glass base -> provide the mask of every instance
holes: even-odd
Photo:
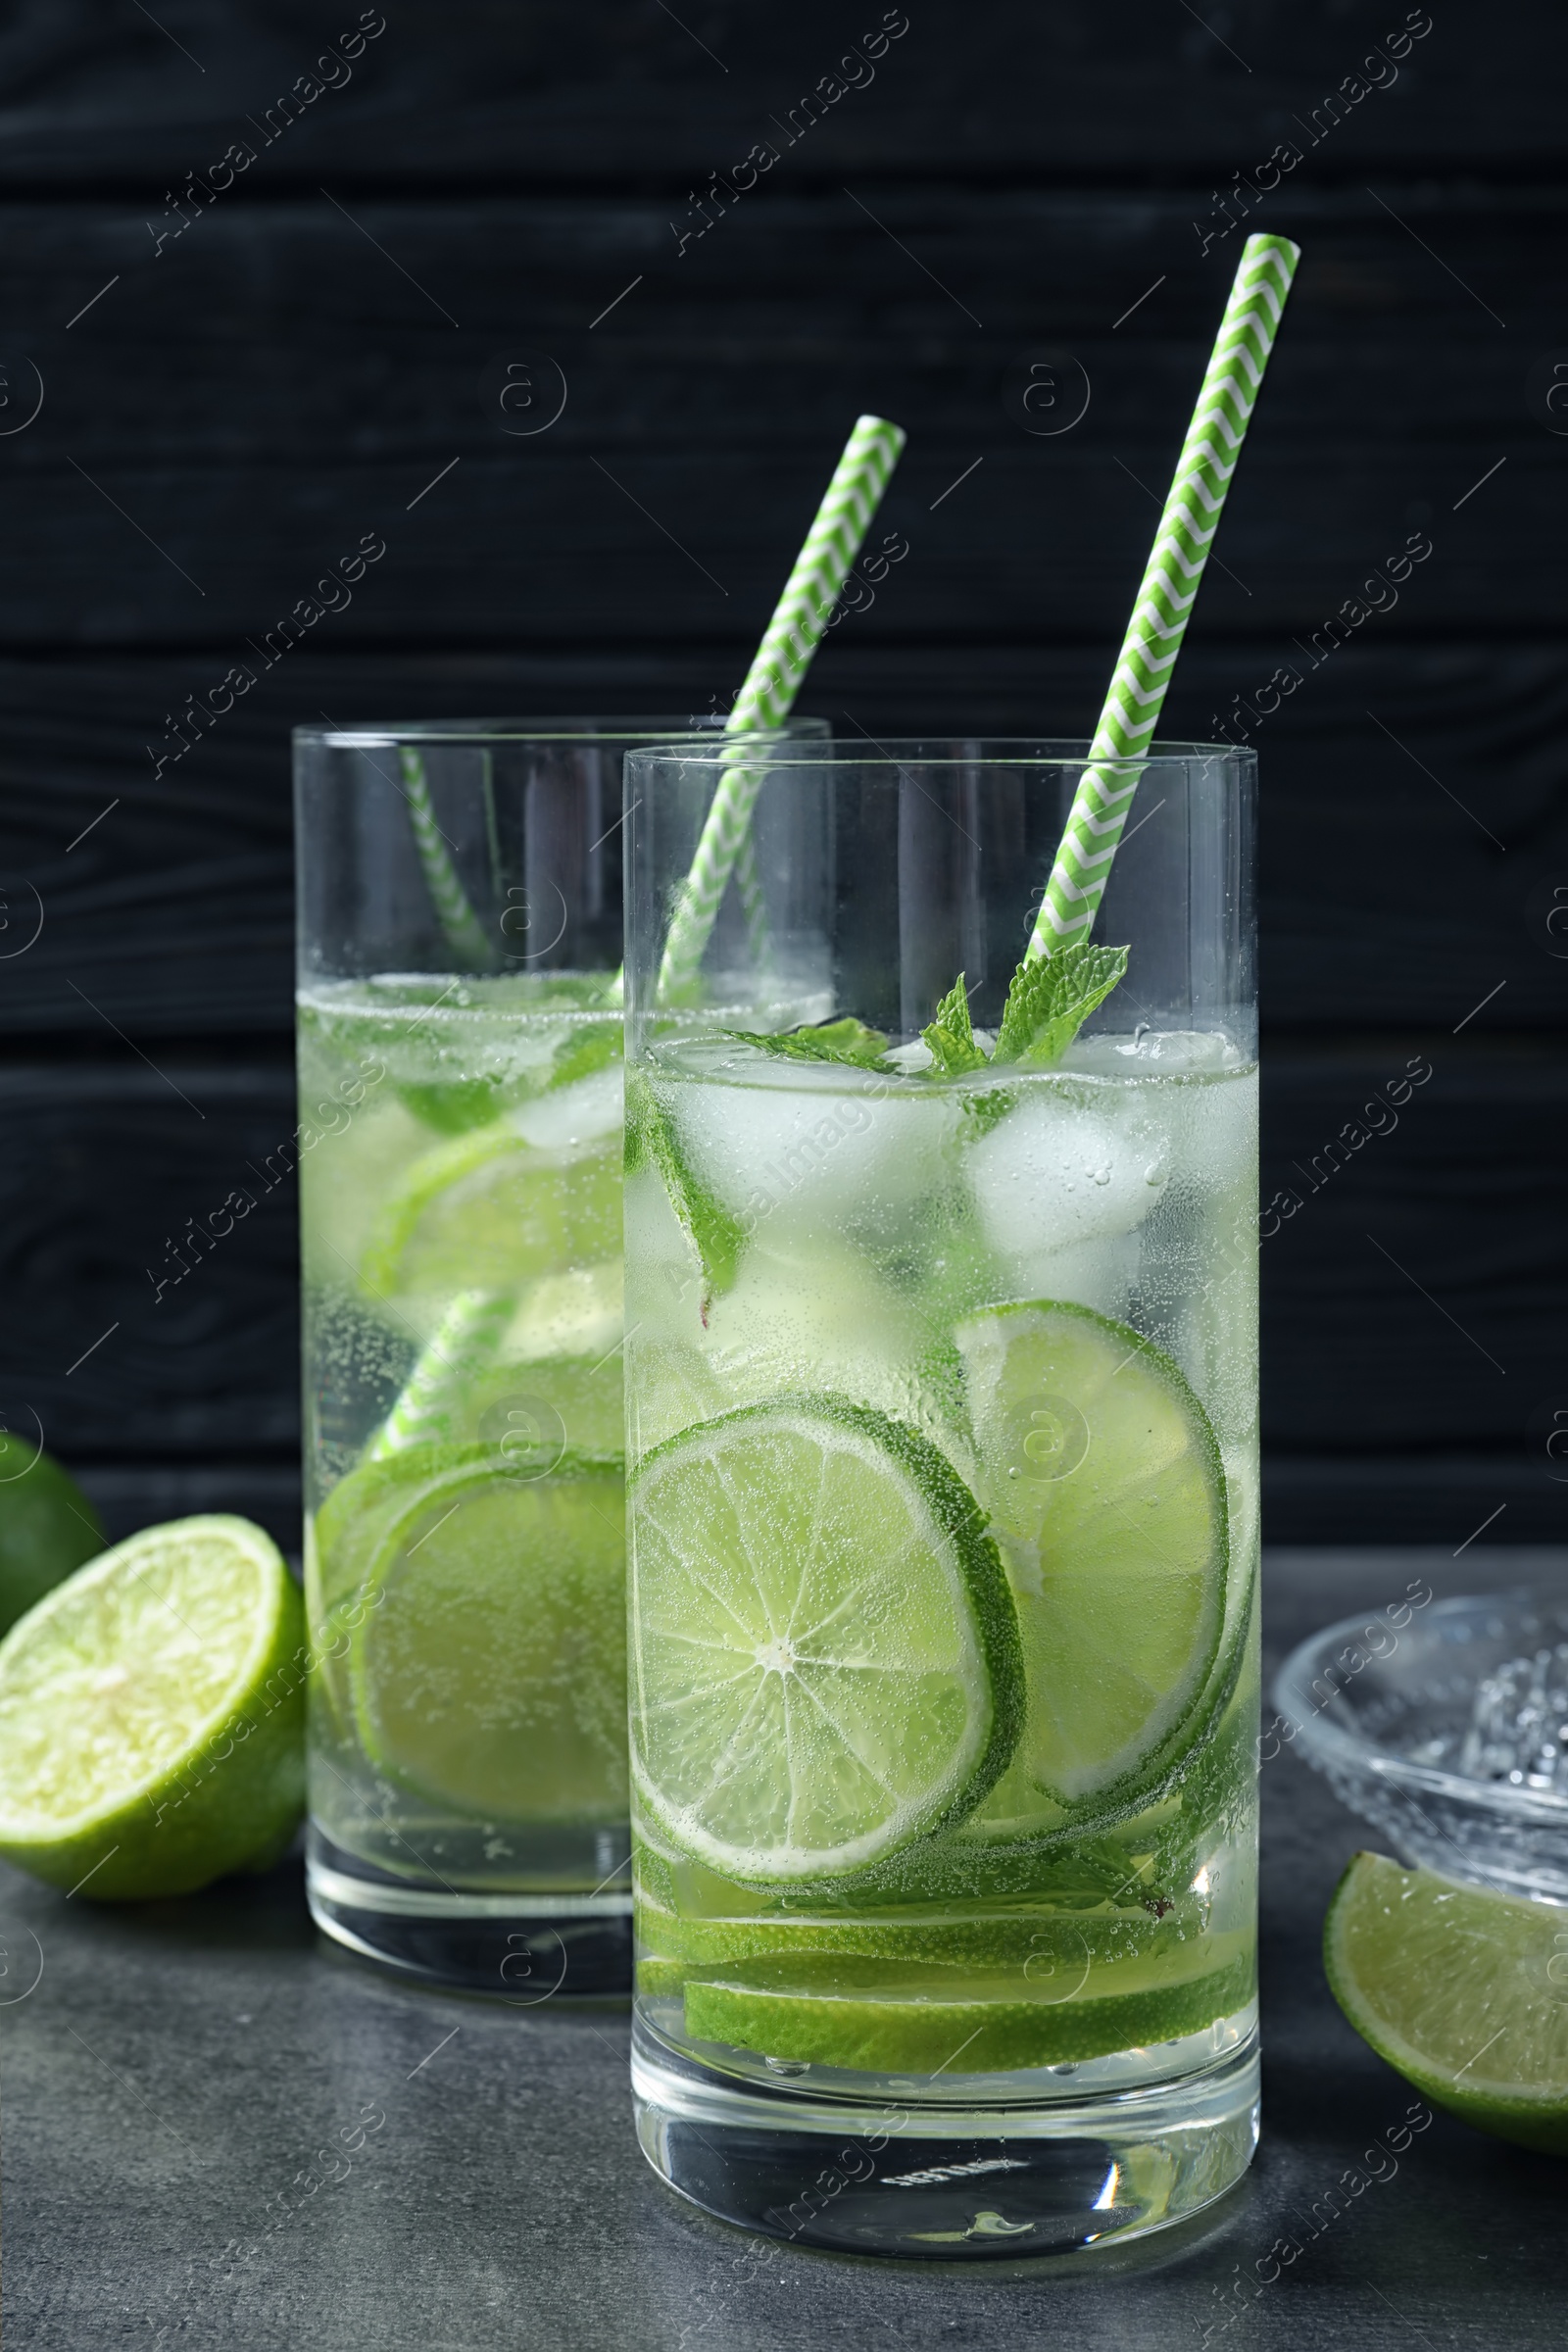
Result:
[[[514,2006],[537,2006],[551,1999],[629,1995],[632,1968],[630,1891],[490,1893],[440,1890],[393,1880],[332,1842],[314,1823],[308,1831],[306,1882],[310,1911],[320,1930],[348,1948],[398,1973],[456,1990],[485,1994]]]
[[[1023,2077],[1008,2077],[1006,2102],[910,2100],[912,2084],[877,2082],[854,2101],[736,2082],[670,2046],[640,2018],[634,2026],[632,2067],[639,2142],[654,2170],[678,2192],[717,2217],[788,2242],[838,2252],[948,2261],[1079,2255],[1087,2248],[1117,2246],[1195,2217],[1233,2187],[1250,2162],[1258,2136],[1259,2071],[1254,2009],[1225,2022],[1235,2033],[1225,2054],[1193,2072],[1120,2091],[1062,2096],[1060,2082],[1043,2069],[1034,2102],[1019,2096]]]

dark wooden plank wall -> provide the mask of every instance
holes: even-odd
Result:
[[[1264,1242],[1269,1531],[1276,1540],[1462,1540],[1494,1512],[1493,1538],[1559,1536],[1566,1490],[1548,1477],[1541,1421],[1568,1397],[1563,1351],[1566,947],[1545,919],[1567,873],[1568,447],[1544,395],[1568,343],[1568,23],[1552,0],[1375,5],[1072,0],[800,7],[393,0],[352,57],[356,7],[255,1],[19,0],[0,34],[1,540],[0,1406],[81,1469],[118,1527],[164,1509],[230,1505],[295,1533],[294,1202],[283,1188],[162,1305],[147,1269],[290,1126],[288,725],[313,716],[709,705],[733,690],[850,418],[877,408],[912,436],[887,509],[912,550],[871,608],[832,632],[806,701],[868,727],[1089,728],[1243,232],[1226,212],[1299,237],[1307,257],[1169,710],[1169,732],[1205,734],[1287,662],[1303,682],[1261,725],[1267,1189],[1299,1200]],[[368,533],[386,544],[355,592],[175,761],[171,725]],[[1022,431],[1006,399],[1015,367],[1046,350],[1072,353],[1091,387],[1087,414],[1055,438]],[[561,368],[565,410],[532,438],[506,435],[480,389],[490,360],[522,354]],[[1322,1150],[1413,1056],[1433,1072],[1388,1130],[1328,1177]],[[1329,657],[1311,660],[1323,626],[1412,535],[1432,550]],[[715,188],[763,140],[779,157],[744,193]],[[286,122],[276,102],[314,72],[321,87]]]

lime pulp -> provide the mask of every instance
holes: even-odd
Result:
[[[855,1874],[969,1812],[1004,1768],[1020,1730],[1023,1692],[1016,1621],[1001,1563],[970,1492],[925,1438],[843,1397],[795,1396],[738,1410],[687,1431],[646,1455],[632,1485],[632,1575],[636,1587],[631,1729],[639,1801],[674,1845],[733,1880],[762,1884]]]

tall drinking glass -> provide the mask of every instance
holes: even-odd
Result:
[[[310,1668],[310,1902],[319,1924],[342,1942],[404,1971],[517,2001],[626,1989],[630,1957],[625,1738],[621,1345],[621,764],[628,745],[690,731],[689,719],[465,721],[299,731],[296,742],[300,945],[298,1011]]]
[[[1000,1020],[1086,760],[1080,744],[957,741],[781,748],[751,819],[773,962],[745,970],[735,928],[713,934],[695,981],[660,981],[667,923],[724,762],[711,746],[644,750],[628,758],[627,1369],[631,1708],[637,1964],[634,2080],[641,2145],[669,2183],[725,2219],[822,2248],[943,2259],[1062,2252],[1129,2237],[1192,2215],[1236,2181],[1255,2146],[1256,1421],[1256,1088],[1250,753],[1158,745],[1146,760],[1094,936],[1130,952],[1125,976],[1078,1030],[1044,999],[996,1053]],[[817,1026],[780,1039],[778,971]],[[922,1036],[945,999],[942,1061]],[[962,973],[975,1036],[949,996]]]

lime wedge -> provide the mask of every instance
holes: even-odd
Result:
[[[188,1891],[281,1845],[299,1816],[303,1797],[304,1626],[300,1596],[275,1546],[263,1531],[237,1516],[201,1516],[143,1531],[81,1568],[22,1618],[0,1644],[0,1854],[38,1878],[97,1897],[133,1898]]]
[[[1216,1711],[1201,1705],[1225,1621],[1228,1552],[1225,1488],[1218,1446],[1203,1410],[1174,1362],[1133,1330],[1077,1305],[1044,1301],[990,1308],[958,1327],[979,1461],[977,1486],[1006,1562],[1021,1629],[1029,1690],[1027,1729],[1001,1803],[998,1828],[1023,1834],[1036,1814],[1041,1833],[1132,1809],[1170,1776]]]
[[[371,1295],[449,1294],[466,1288],[499,1292],[619,1254],[621,1247],[621,1138],[617,1130],[545,1148],[527,1143],[508,1119],[458,1136],[416,1158],[388,1193],[360,1264],[361,1283]]]
[[[767,1883],[852,1874],[963,1817],[1004,1770],[1022,1724],[1023,1685],[1016,1622],[1001,1562],[972,1494],[927,1439],[843,1397],[798,1396],[736,1410],[672,1439],[646,1456],[631,1486],[635,1642],[632,1723],[634,1767],[642,1804],[672,1843],[734,1881]]]
[[[486,1820],[586,1825],[621,1822],[626,1813],[624,1509],[620,1467],[565,1454],[547,1478],[518,1476],[486,1446],[480,1458],[414,1463],[414,1449],[377,1468],[403,1474],[400,1508],[390,1503],[388,1487],[367,1477],[358,1509],[337,1521],[335,1577],[351,1574],[368,1549],[349,1659],[352,1709],[362,1747],[375,1768],[435,1804]]]
[[[1377,2052],[1428,2098],[1483,2132],[1543,2152],[1568,2156],[1568,1910],[1449,1882],[1424,1869],[1405,1870],[1384,1856],[1362,1850],[1353,1857],[1333,1897],[1325,1924],[1324,1956],[1330,1986],[1349,2022]]]
[[[1145,1961],[1094,1972],[1095,1991],[1064,1999],[1054,1977],[1031,1999],[1023,1991],[1019,1969],[987,1980],[983,1973],[907,1969],[905,1984],[858,1992],[844,1985],[848,1964],[836,1963],[837,1984],[820,1991],[775,1989],[753,1980],[684,1980],[685,2030],[690,2036],[804,2063],[887,2073],[970,2074],[1072,2063],[1195,2034],[1246,2005],[1252,1998],[1254,1975],[1250,1950],[1174,1981],[1162,1962]],[[956,1973],[961,1981],[947,1991],[940,1979]]]

